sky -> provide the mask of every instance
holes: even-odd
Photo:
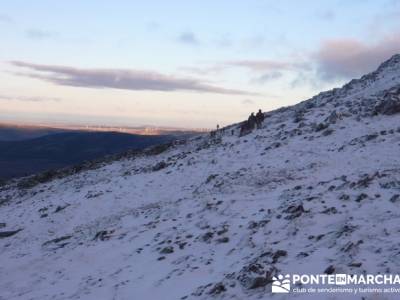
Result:
[[[152,126],[166,126],[192,128],[214,128],[216,124],[225,125],[243,120],[253,111],[260,109],[267,111],[297,103],[325,90],[340,86],[350,79],[358,77],[377,68],[381,63],[400,51],[400,0],[353,0],[299,1],[237,0],[168,1],[38,0],[32,1],[2,0],[0,8],[0,121],[48,123],[69,123],[85,125]]]

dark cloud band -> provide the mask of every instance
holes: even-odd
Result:
[[[17,75],[30,77],[51,82],[58,85],[93,88],[108,88],[129,90],[142,91],[162,91],[166,92],[177,91],[187,91],[203,93],[210,93],[236,95],[256,95],[253,93],[241,90],[224,88],[195,79],[179,78],[162,74],[155,72],[132,70],[116,69],[83,69],[64,66],[44,65],[18,61],[12,61],[11,64],[18,67],[29,69],[32,72],[26,73],[18,73]]]

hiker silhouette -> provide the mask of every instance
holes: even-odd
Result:
[[[255,115],[256,119],[257,129],[260,129],[264,120],[264,115],[261,110],[260,108],[256,115],[256,117]]]
[[[254,129],[257,122],[257,119],[255,115],[254,116],[254,112],[252,112],[248,119],[248,126],[250,130],[253,130]]]

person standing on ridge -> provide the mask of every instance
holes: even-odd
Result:
[[[252,112],[248,119],[248,124],[249,130],[253,130],[254,129],[257,122],[256,115],[255,117],[254,112]]]
[[[261,110],[260,108],[258,112],[256,115],[256,119],[257,129],[260,129],[262,124],[264,120],[264,115]]]

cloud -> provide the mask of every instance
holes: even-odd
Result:
[[[25,32],[25,33],[27,37],[32,39],[41,40],[55,37],[57,35],[53,32],[51,32],[38,29],[30,29]]]
[[[152,91],[162,91],[166,92],[177,91],[189,91],[193,92],[238,95],[257,95],[250,92],[234,89],[229,89],[210,84],[196,79],[182,78],[161,74],[156,72],[132,70],[120,69],[83,69],[64,66],[44,65],[18,61],[12,61],[11,64],[17,67],[29,69],[30,73],[16,73],[16,75],[30,77],[50,82],[58,85],[101,89],[106,88],[141,91],[143,90]]]
[[[194,33],[190,32],[184,32],[179,35],[177,39],[178,41],[184,44],[193,45],[199,45],[200,43],[198,39]]]
[[[311,71],[311,64],[302,60],[298,59],[299,60],[291,62],[289,61],[261,60],[235,60],[222,62],[213,64],[203,67],[181,67],[180,70],[190,73],[201,75],[207,75],[220,73],[233,68],[244,68],[258,74],[263,73],[259,78],[259,82],[280,78],[283,74],[281,73],[284,71]]]
[[[0,23],[13,23],[13,19],[9,16],[4,14],[0,14]]]
[[[262,35],[256,35],[243,39],[242,42],[243,46],[247,48],[258,48],[264,46],[266,43],[266,38]]]
[[[338,79],[348,79],[360,76],[364,74],[372,71],[379,66],[379,64],[388,59],[393,55],[400,52],[400,45],[399,32],[385,37],[375,43],[368,44],[364,42],[354,39],[336,39],[324,41],[319,50],[313,57],[317,64],[317,73],[322,80],[328,81]]]
[[[218,37],[218,38],[214,40],[215,45],[219,47],[224,48],[232,47],[234,44],[232,37],[228,34],[224,34]]]
[[[230,61],[223,63],[227,66],[232,67],[241,67],[249,69],[252,71],[262,71],[260,72],[271,71],[294,70],[298,69],[307,70],[311,68],[307,63],[299,62],[288,62],[284,61],[266,60],[237,60],[235,61]]]
[[[203,76],[206,75],[217,74],[223,72],[226,68],[226,66],[224,66],[221,64],[216,64],[212,65],[203,67],[181,67],[178,69],[184,72],[190,73]]]
[[[266,73],[252,80],[252,83],[261,84],[265,84],[266,82],[281,78],[284,75],[279,71],[271,71],[273,72]]]
[[[151,32],[153,32],[158,31],[161,27],[162,26],[158,23],[154,21],[150,22],[146,24],[146,29]]]
[[[318,12],[317,15],[318,17],[323,20],[328,21],[333,21],[336,17],[336,15],[334,11],[330,10],[324,10],[326,11]]]
[[[245,99],[240,102],[244,105],[252,105],[256,103],[251,99]]]
[[[0,94],[0,100],[20,101],[35,102],[42,102],[53,101],[57,102],[62,100],[60,98],[52,97],[48,97],[30,96],[17,96]]]

